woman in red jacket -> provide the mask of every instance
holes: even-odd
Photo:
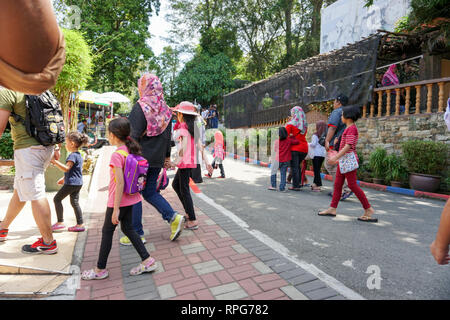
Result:
[[[293,137],[299,141],[299,144],[295,145],[291,145],[291,152],[292,156],[291,165],[291,171],[293,176],[292,180],[293,186],[289,188],[289,190],[300,191],[300,171],[299,167],[302,162],[306,157],[308,153],[308,143],[306,139],[307,129],[307,125],[306,116],[302,108],[298,106],[291,109],[291,119],[286,126],[286,128],[288,135]]]

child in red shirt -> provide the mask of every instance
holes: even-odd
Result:
[[[268,189],[272,191],[276,191],[276,184],[277,172],[279,168],[281,173],[280,190],[281,192],[285,192],[287,167],[288,169],[290,162],[292,158],[291,150],[291,146],[299,144],[299,141],[293,137],[288,137],[288,133],[285,127],[279,127],[279,139],[275,141],[273,154],[275,155],[272,164],[271,169],[271,185]]]
[[[361,116],[359,107],[353,106],[343,107],[342,121],[347,127],[343,133],[338,154],[328,160],[330,165],[338,164],[334,186],[333,198],[329,209],[318,213],[321,216],[336,216],[336,210],[340,200],[345,179],[347,179],[348,185],[351,190],[357,197],[365,210],[364,215],[357,219],[360,221],[367,222],[378,222],[378,219],[372,218],[374,211],[363,192],[357,183],[357,169],[343,174],[341,174],[339,160],[348,153],[354,153],[358,162],[359,162],[356,152],[356,147],[358,139],[358,130],[355,123]]]

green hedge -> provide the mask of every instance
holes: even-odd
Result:
[[[5,131],[1,137],[0,140],[0,158],[3,159],[13,159],[14,156],[13,143],[10,132]]]

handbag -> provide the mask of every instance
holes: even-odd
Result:
[[[359,165],[358,161],[354,152],[350,152],[352,153],[347,153],[340,159],[339,160],[339,167],[341,174],[344,174],[358,169]]]
[[[305,160],[310,160],[314,159],[315,155],[315,148],[313,147],[309,144],[308,147],[308,152],[306,157]]]

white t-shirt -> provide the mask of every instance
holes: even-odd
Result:
[[[314,149],[314,156],[317,157],[325,157],[326,153],[326,148],[319,144],[319,139],[315,133],[312,137],[311,144],[310,142],[309,147]]]
[[[444,117],[444,119],[446,123],[448,130],[449,132],[450,130],[450,99],[449,97],[447,107]]]

